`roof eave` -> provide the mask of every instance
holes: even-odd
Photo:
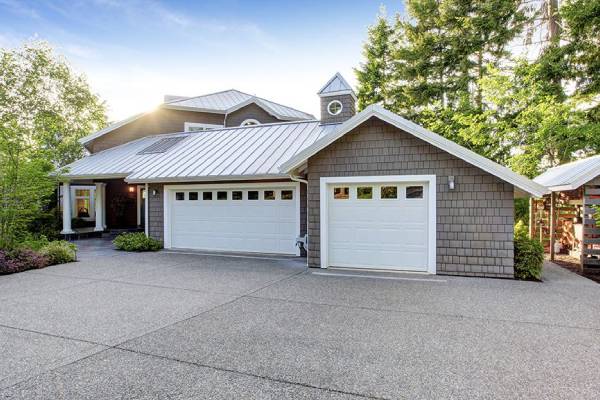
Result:
[[[269,174],[247,175],[223,175],[179,177],[162,177],[144,178],[126,177],[125,181],[130,184],[153,183],[171,183],[194,182],[205,182],[228,181],[246,181],[282,179],[289,178],[289,174],[285,174]]]

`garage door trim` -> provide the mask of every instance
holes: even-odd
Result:
[[[343,177],[320,177],[320,256],[321,268],[327,268],[329,265],[329,260],[328,253],[329,249],[328,236],[328,211],[329,207],[328,200],[328,191],[331,186],[335,184],[382,183],[424,183],[428,184],[428,242],[427,273],[436,274],[436,175],[387,175],[385,176],[365,176]]]
[[[235,183],[213,184],[198,184],[164,185],[164,197],[163,201],[164,213],[164,248],[168,249],[172,248],[171,241],[172,236],[171,227],[171,205],[174,200],[176,191],[189,190],[223,190],[248,189],[255,188],[260,189],[264,188],[283,189],[289,188],[294,189],[294,203],[296,208],[295,227],[296,236],[300,236],[300,184],[296,182],[259,182],[255,183]],[[296,248],[296,255],[300,257],[300,249]]]

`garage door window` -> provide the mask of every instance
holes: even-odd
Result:
[[[198,200],[198,192],[189,192],[189,200]]]
[[[281,199],[284,200],[292,200],[293,198],[293,191],[291,190],[282,190],[281,193]]]
[[[180,201],[185,199],[185,193],[183,192],[176,192],[175,196],[176,200]]]
[[[357,198],[360,199],[372,199],[373,192],[372,187],[358,187],[357,190]]]
[[[213,197],[211,196],[213,195],[212,192],[203,192],[203,200],[212,200]]]
[[[259,198],[259,192],[257,191],[249,191],[248,194],[248,200],[258,200]]]
[[[225,191],[218,191],[217,194],[217,200],[227,200],[227,192]]]
[[[264,200],[275,200],[275,191],[271,190],[268,190],[264,191]]]
[[[349,187],[335,187],[334,190],[334,199],[349,199]]]
[[[382,186],[381,189],[381,199],[397,199],[397,187],[395,186]]]
[[[408,186],[406,189],[406,198],[409,199],[422,199],[423,197],[423,186]]]
[[[243,197],[242,192],[243,191],[233,191],[232,194],[232,200],[242,200]]]

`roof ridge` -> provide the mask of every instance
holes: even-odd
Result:
[[[237,92],[245,95],[252,96],[248,94],[232,88],[233,89],[229,89],[215,92],[184,98],[186,99],[179,99],[167,102],[162,103],[162,105],[171,104],[176,102],[180,102],[184,100],[188,100],[195,99],[202,97],[205,97],[220,94],[228,92]]]

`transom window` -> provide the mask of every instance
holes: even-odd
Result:
[[[423,198],[423,186],[409,186],[407,187],[406,188],[406,198],[409,199],[417,199]]]
[[[342,103],[338,100],[332,100],[327,106],[328,113],[331,115],[337,115],[341,113],[343,108]]]
[[[214,124],[199,123],[193,122],[185,122],[184,125],[184,131],[187,132],[195,132],[221,128],[223,127],[222,125]]]
[[[246,119],[239,125],[242,126],[250,126],[259,125],[260,123],[258,120],[254,119]]]
[[[381,199],[397,199],[397,186],[382,186],[381,189]]]
[[[217,194],[217,200],[227,200],[228,196],[228,193],[225,191],[218,191]]]
[[[293,191],[291,190],[282,190],[281,193],[281,199],[284,200],[292,200],[293,198]]]
[[[248,200],[258,200],[259,198],[259,192],[257,191],[248,191]]]
[[[198,200],[198,192],[189,192],[188,199],[191,200]]]
[[[349,199],[349,187],[335,187],[334,190],[334,199]]]
[[[372,199],[373,193],[373,188],[371,187],[357,187],[357,199]]]
[[[232,200],[242,200],[243,198],[243,192],[241,191],[233,191],[232,194]]]
[[[264,200],[275,200],[275,191],[271,190],[265,190],[264,193]]]

